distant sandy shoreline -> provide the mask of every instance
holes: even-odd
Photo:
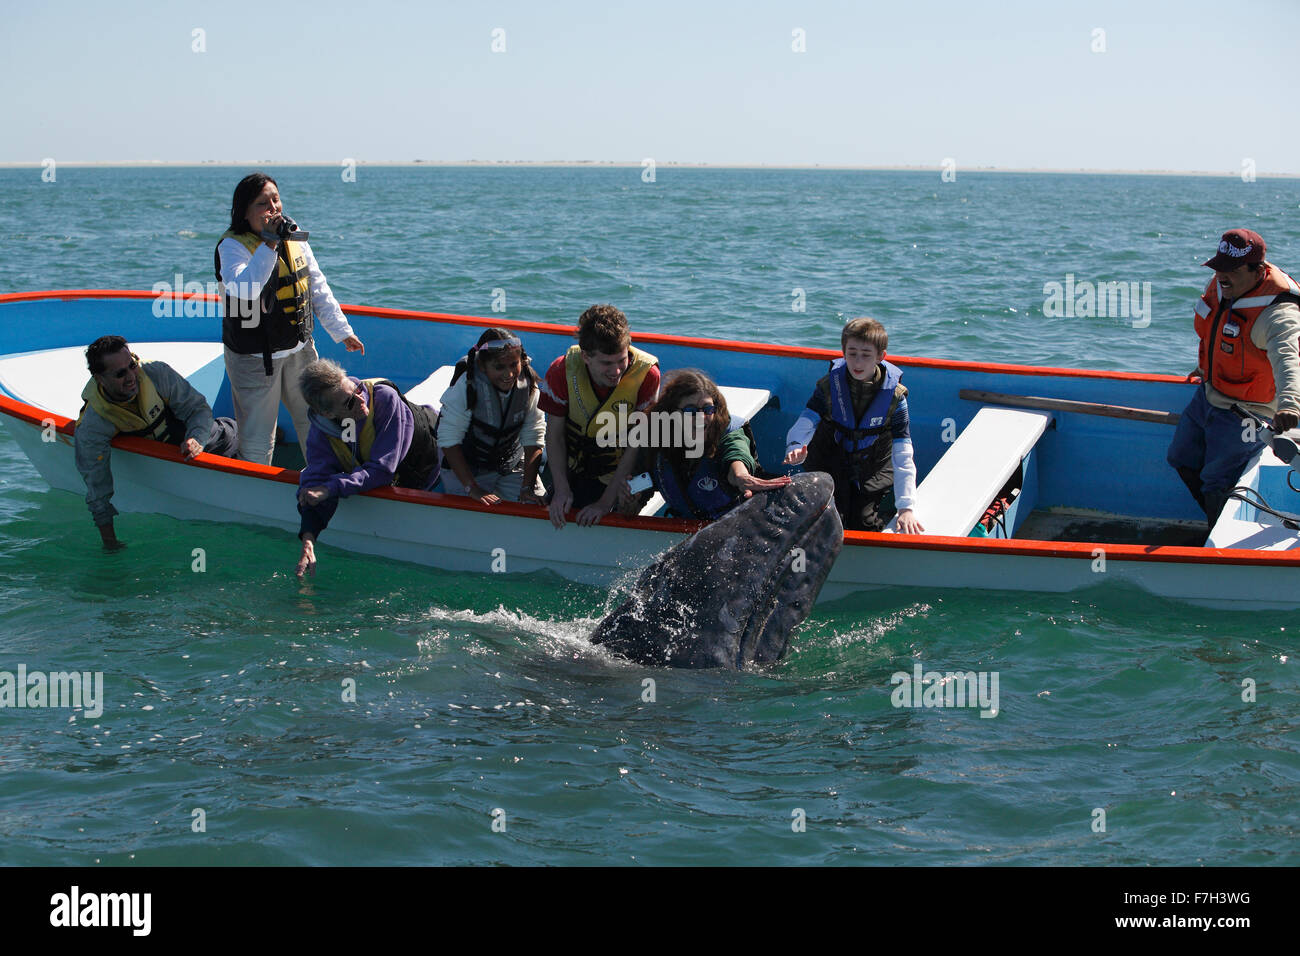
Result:
[[[255,168],[266,167],[342,167],[342,162],[313,162],[272,160],[240,161],[230,160],[174,161],[131,160],[99,162],[57,160],[57,166],[73,168],[184,168],[221,167]],[[474,160],[452,161],[373,161],[357,160],[357,167],[597,168],[642,168],[642,162],[600,161],[492,161]],[[906,166],[817,164],[770,164],[752,163],[722,164],[657,161],[656,168],[682,169],[757,170],[896,171],[941,173],[943,167],[918,165]],[[958,165],[957,174],[976,172],[1175,176],[1238,178],[1240,172],[1224,171],[1149,169],[1035,168],[981,166],[963,167]],[[43,162],[2,162],[0,169],[42,169]],[[1300,173],[1257,172],[1257,179],[1300,179]]]

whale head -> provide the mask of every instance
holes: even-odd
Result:
[[[787,652],[790,631],[807,617],[843,543],[843,527],[834,503],[834,483],[830,476],[821,472],[796,474],[788,487],[761,492],[661,555],[638,579],[629,597],[599,623],[590,640],[637,662],[656,666],[743,668],[751,663],[776,662]]]

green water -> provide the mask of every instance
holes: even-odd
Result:
[[[50,490],[0,430],[0,670],[103,672],[102,716],[60,709],[0,709],[0,862],[29,864],[440,863],[1295,864],[1300,743],[1293,615],[1198,610],[1109,584],[1071,596],[908,589],[819,604],[781,665],[745,674],[648,670],[617,661],[584,640],[611,598],[555,577],[452,574],[322,547],[318,578],[303,586],[292,575],[297,543],[288,533],[137,515],[118,519],[128,550],[105,556],[80,497]],[[1190,313],[1208,243],[1231,224],[1260,230],[1284,268],[1300,262],[1300,183],[1172,178],[966,175],[950,185],[929,174],[664,171],[648,186],[635,170],[364,169],[346,186],[332,169],[277,170],[287,210],[312,231],[312,245],[340,301],[490,315],[492,288],[508,289],[510,318],[571,322],[588,303],[609,300],[627,309],[635,328],[831,346],[842,314],[876,314],[901,353],[1182,373],[1195,362]],[[0,292],[50,288],[148,288],[178,271],[205,282],[236,172],[225,170],[60,170],[58,184],[41,184],[38,170],[0,170]],[[1043,284],[1066,276],[1153,282],[1153,323],[1043,316]],[[997,673],[999,710],[893,707],[891,677],[920,663],[925,670]],[[793,287],[807,292],[808,312],[791,312]],[[564,529],[562,547],[579,546],[579,529]]]

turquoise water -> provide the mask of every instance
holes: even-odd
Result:
[[[653,671],[619,662],[584,641],[609,597],[550,576],[457,575],[323,548],[318,578],[303,586],[292,577],[296,540],[280,532],[128,514],[118,521],[127,551],[104,556],[80,497],[50,490],[0,430],[0,669],[103,671],[105,707],[99,719],[62,710],[0,709],[0,862],[33,864],[445,863],[1294,864],[1300,758],[1293,614],[1201,611],[1109,585],[1071,596],[908,589],[819,604],[780,666],[747,674]],[[963,173],[947,184],[935,173],[660,169],[649,184],[638,169],[361,168],[353,184],[328,167],[275,170],[288,211],[312,232],[312,245],[341,302],[491,315],[494,288],[506,290],[508,318],[569,323],[592,301],[618,303],[638,329],[831,347],[843,317],[868,313],[886,322],[896,354],[1183,373],[1196,363],[1189,315],[1219,232],[1243,224],[1265,235],[1274,262],[1300,272],[1300,180]],[[59,168],[54,184],[34,170],[0,170],[0,292],[58,288],[148,288],[177,274],[206,282],[237,170]],[[891,674],[923,668],[997,672],[1000,710],[893,708]],[[1134,329],[1134,318],[1045,316],[1045,282],[1150,282],[1150,325]],[[206,549],[206,571],[191,569],[196,547]]]

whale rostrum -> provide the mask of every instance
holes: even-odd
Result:
[[[843,527],[834,503],[834,482],[828,474],[799,473],[787,487],[759,493],[669,550],[641,573],[629,597],[599,623],[590,640],[632,660],[647,665],[694,668],[721,667],[740,669],[750,664],[776,662],[787,652],[790,631],[807,617],[843,544]]]

